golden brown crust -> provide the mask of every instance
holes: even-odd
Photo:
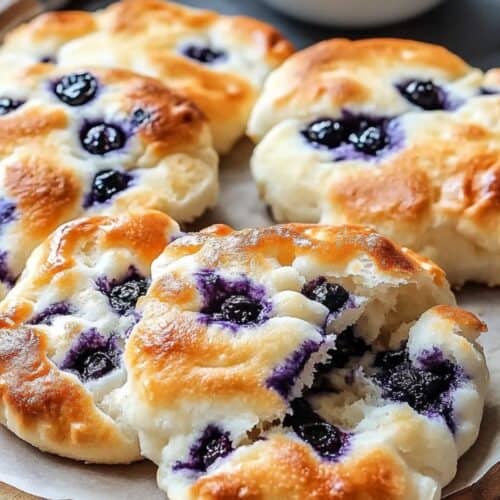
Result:
[[[167,216],[157,211],[143,211],[122,216],[94,216],[76,220],[62,226],[38,248],[17,285],[4,300],[0,307],[0,406],[5,417],[4,424],[23,439],[46,451],[81,460],[102,463],[126,463],[140,458],[134,433],[115,421],[98,408],[91,393],[84,387],[77,377],[60,370],[52,360],[55,339],[53,327],[27,325],[39,301],[44,299],[43,294],[49,287],[49,293],[71,298],[81,285],[82,261],[90,267],[103,252],[127,252],[133,265],[139,269],[148,268],[178,230],[177,225]],[[78,319],[72,323],[75,336],[81,332]],[[85,307],[95,306],[91,300]],[[67,328],[64,335],[71,335]]]
[[[340,181],[336,182],[331,194],[331,203],[341,205],[349,220],[358,219],[360,223],[367,222],[384,221],[388,216],[394,216],[401,220],[409,222],[420,219],[428,213],[432,205],[432,191],[428,177],[424,171],[416,170],[412,172],[402,171],[394,167],[388,167],[383,169],[367,172],[366,171],[343,177]]]
[[[123,0],[93,14],[73,12],[67,14],[51,13],[12,32],[6,41],[4,52],[33,55],[37,58],[48,56],[56,58],[64,64],[97,65],[123,67],[154,76],[194,101],[209,119],[213,129],[214,141],[217,151],[226,152],[243,133],[249,115],[265,76],[293,52],[293,46],[276,30],[267,24],[250,18],[226,16],[210,11],[194,9],[160,0]],[[214,44],[231,56],[214,65],[200,63],[180,53],[180,44],[197,37],[206,38],[208,45]]]
[[[166,251],[170,255],[178,257],[201,249],[207,243],[207,251],[201,253],[202,264],[209,267],[222,266],[227,262],[238,260],[246,266],[254,260],[273,255],[283,265],[289,265],[298,256],[310,254],[321,260],[337,265],[342,265],[364,253],[370,256],[379,269],[395,275],[407,275],[415,273],[419,267],[415,260],[400,249],[388,239],[381,236],[374,231],[360,226],[349,225],[336,227],[323,225],[287,224],[260,229],[250,229],[228,234],[227,226],[216,226],[196,235],[191,235],[173,243]],[[220,241],[212,236],[221,236]]]
[[[316,101],[323,95],[327,95],[333,104],[339,106],[347,102],[354,103],[364,101],[370,94],[370,88],[349,77],[327,78],[323,76],[329,72],[342,69],[342,74],[348,75],[350,68],[366,65],[376,71],[377,66],[396,66],[402,61],[407,61],[414,65],[435,67],[448,74],[450,78],[457,78],[465,74],[470,68],[462,59],[440,46],[410,40],[386,38],[354,40],[334,39],[319,43],[298,53],[287,61],[286,78],[287,86],[277,90],[280,96],[275,102],[278,107],[289,105],[292,100],[305,106]]]
[[[488,331],[487,325],[478,318],[477,316],[470,312],[460,308],[447,305],[439,305],[432,308],[431,310],[445,319],[449,320],[460,327],[477,332],[483,333]]]
[[[24,36],[36,42],[38,41],[43,42],[47,40],[54,39],[61,43],[65,42],[92,32],[98,27],[93,14],[82,11],[60,11],[58,12],[50,12],[39,15],[32,21],[22,25],[14,31],[6,35],[5,42],[8,44],[11,38],[23,38]]]
[[[126,34],[136,34],[147,30],[149,21],[154,18],[155,21],[166,26],[173,23],[178,23],[190,29],[204,29],[220,17],[214,12],[206,10],[198,10],[185,7],[175,3],[166,2],[162,0],[123,0],[113,4],[105,10],[102,11],[111,32]]]
[[[392,454],[385,450],[375,450],[358,458],[350,458],[338,464],[321,463],[305,445],[283,436],[277,436],[268,441],[254,445],[255,450],[242,460],[242,465],[210,474],[196,481],[191,490],[191,498],[207,500],[227,500],[237,498],[252,500],[277,500],[283,498],[294,500],[309,498],[323,500],[402,500],[410,489],[406,472],[400,461]]]
[[[95,461],[95,453],[105,445],[108,449],[107,458],[103,460],[108,463],[135,461],[139,458],[131,442],[134,438],[122,434],[110,419],[97,409],[89,392],[75,379],[58,370],[47,358],[47,339],[43,332],[33,327],[21,327],[14,330],[0,330],[0,395],[7,419],[11,425],[11,429],[23,439],[38,441],[41,449],[81,460]]]
[[[295,50],[292,44],[278,31],[270,25],[253,18],[245,16],[226,17],[228,28],[236,34],[243,40],[250,45],[256,45],[260,50],[274,65],[278,65],[284,61],[293,54]]]
[[[60,109],[45,109],[37,107],[33,107],[25,110],[21,108],[18,112],[3,116],[0,122],[0,155],[4,156],[12,152],[15,147],[29,140],[43,140],[44,137],[57,130],[61,130],[67,127],[69,121],[66,113]]]
[[[25,155],[14,164],[8,165],[5,171],[4,183],[7,194],[17,200],[17,208],[23,221],[24,229],[34,238],[38,239],[43,238],[79,210],[79,204],[82,194],[80,184],[73,171],[62,166],[56,167],[57,162],[54,156],[49,160],[31,155]]]

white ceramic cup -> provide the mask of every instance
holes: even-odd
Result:
[[[274,8],[301,20],[328,25],[350,27],[364,27],[388,24],[410,18],[424,12],[441,2],[443,0],[262,0]]]

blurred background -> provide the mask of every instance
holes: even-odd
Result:
[[[408,4],[414,11],[417,4],[440,3],[422,15],[405,21],[374,28],[332,27],[321,26],[295,19],[275,10],[260,0],[175,0],[181,3],[202,8],[212,8],[227,14],[250,15],[273,24],[295,43],[297,48],[302,48],[320,40],[335,37],[360,38],[385,36],[410,38],[444,45],[460,55],[473,65],[485,68],[500,65],[500,0],[447,0],[443,2],[419,0],[267,0],[267,2],[284,5],[286,9],[301,9],[312,17],[325,12],[325,19],[328,13],[324,9],[336,10],[337,16],[349,14],[358,18],[358,22],[367,22],[374,13],[368,11],[370,6],[377,9],[387,9],[386,16],[395,15],[394,9],[402,10],[401,4]],[[113,2],[98,0],[74,0],[67,3],[67,8],[95,9]],[[365,10],[358,7],[362,4],[366,5]],[[346,4],[351,11],[346,13]]]

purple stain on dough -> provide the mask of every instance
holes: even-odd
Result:
[[[206,472],[209,467],[218,459],[226,456],[233,451],[233,446],[230,437],[229,432],[225,432],[215,425],[209,425],[198,440],[191,448],[189,454],[189,460],[185,462],[176,462],[172,467],[173,471],[184,470],[192,471],[197,473]]]
[[[16,219],[16,204],[4,198],[0,198],[0,226],[8,224]]]
[[[327,422],[314,412],[307,401],[303,399],[296,399],[291,403],[292,413],[286,416],[284,420],[284,425],[293,429],[297,436],[308,444],[324,459],[330,461],[336,461],[349,450],[350,434]]]
[[[40,324],[51,325],[54,318],[58,316],[64,316],[69,315],[74,313],[74,311],[70,304],[66,302],[60,302],[52,304],[42,311],[31,318],[26,323],[34,325]]]
[[[380,117],[356,114],[344,110],[340,118],[325,117],[316,119],[301,130],[301,134],[310,145],[316,148],[331,150],[333,161],[357,160],[370,161],[377,161],[382,157],[388,155],[402,146],[404,136],[398,118]]]
[[[93,328],[82,333],[75,342],[60,365],[60,369],[73,373],[78,376],[82,382],[87,382],[91,380],[95,380],[104,376],[120,366],[122,353],[114,337],[106,338],[100,334]]]
[[[271,388],[278,392],[284,399],[288,399],[295,382],[301,373],[312,355],[320,349],[322,343],[309,340],[301,345],[299,349],[292,354],[281,365],[276,368],[266,382],[267,387]]]
[[[455,433],[456,425],[453,417],[452,392],[467,378],[462,369],[445,358],[442,352],[437,348],[423,351],[414,363],[410,360],[408,350],[404,348],[398,351],[379,352],[376,356],[374,366],[380,370],[374,375],[373,380],[381,387],[383,397],[392,401],[405,402],[418,412],[428,416],[442,416],[451,431]]]
[[[114,311],[121,315],[129,315],[135,313],[135,307],[137,302],[140,297],[146,294],[149,286],[149,280],[140,274],[136,268],[131,265],[126,274],[122,279],[109,279],[106,277],[101,277],[97,279],[96,284],[99,291],[108,297],[110,305]]]
[[[203,304],[200,311],[202,321],[206,323],[218,323],[234,330],[242,326],[252,326],[260,324],[267,320],[271,311],[271,302],[267,299],[264,287],[251,281],[244,276],[230,279],[224,278],[215,271],[206,269],[196,273],[197,286],[203,296]]]

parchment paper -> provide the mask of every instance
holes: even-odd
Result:
[[[126,500],[157,500],[165,498],[155,485],[155,465],[144,462],[128,466],[90,466],[43,454],[21,441],[4,429],[0,427],[0,480],[29,493],[52,499],[97,500],[121,499]],[[480,338],[488,360],[491,376],[490,388],[479,438],[474,447],[460,460],[457,477],[445,490],[446,494],[457,491],[479,479],[490,467],[500,460],[500,289],[493,290],[477,286],[464,288],[458,295],[459,304],[479,315],[489,325],[489,332]],[[210,213],[205,215],[192,229],[210,224],[223,222],[236,228],[264,226],[271,223],[266,207],[259,200],[248,170],[248,161],[252,145],[247,141],[242,141],[230,156],[226,157],[221,168],[221,178],[222,190],[219,205]]]

